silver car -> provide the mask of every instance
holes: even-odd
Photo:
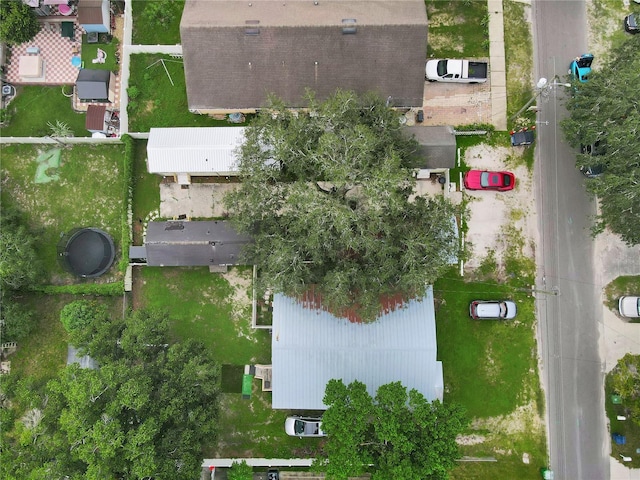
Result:
[[[326,433],[322,431],[321,427],[322,425],[322,418],[316,418],[296,416],[289,416],[285,422],[285,431],[287,435],[302,437],[321,437],[326,436]]]
[[[619,299],[619,312],[622,317],[631,318],[640,318],[640,296],[624,296]]]
[[[489,319],[508,320],[512,319],[516,316],[517,310],[516,304],[512,301],[508,300],[498,301],[487,301],[477,300],[471,302],[469,309],[471,318],[476,319]]]

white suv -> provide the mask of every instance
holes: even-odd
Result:
[[[622,317],[633,318],[640,318],[640,296],[624,296],[619,299],[619,312]]]
[[[471,318],[476,319],[492,319],[509,320],[515,318],[517,311],[516,304],[512,301],[508,300],[498,301],[485,301],[477,300],[471,302],[469,309]]]

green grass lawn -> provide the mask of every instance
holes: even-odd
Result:
[[[66,123],[77,137],[84,137],[92,135],[85,128],[86,114],[73,112],[71,98],[63,96],[63,87],[70,91],[69,87],[19,86],[17,90],[17,96],[10,104],[8,108],[12,115],[10,123],[0,129],[0,134],[4,137],[41,137],[49,135],[53,132],[46,122],[54,124],[58,121]]]
[[[488,14],[486,2],[477,0],[425,0],[429,22],[427,57],[432,58],[444,57],[459,58],[468,57],[472,58],[485,57],[489,56],[488,27],[487,18]]]
[[[533,68],[533,44],[530,29],[530,24],[525,17],[525,8],[531,8],[516,1],[503,1],[504,35],[506,63],[507,99],[507,115],[509,119],[529,101],[533,94],[532,76]],[[519,115],[517,119],[510,121],[509,128],[518,128],[535,124],[536,115],[534,111],[529,112],[525,111]]]
[[[188,107],[184,71],[184,67],[181,60],[158,54],[138,54],[131,56],[131,66],[129,87],[135,86],[139,92],[138,97],[129,101],[129,130],[133,132],[147,132],[152,127],[189,127],[226,126],[231,125],[225,120],[215,120],[207,116],[190,113]],[[171,80],[161,63],[155,63],[164,58]]]
[[[474,479],[503,478],[538,479],[539,469],[547,463],[544,417],[544,401],[537,372],[537,356],[534,332],[534,299],[506,285],[496,284],[490,281],[466,282],[453,274],[435,283],[435,294],[445,300],[439,305],[436,315],[438,355],[444,366],[445,402],[452,401],[463,405],[475,423],[466,434],[484,436],[483,442],[476,445],[466,445],[461,448],[462,454],[473,457],[494,457],[498,462],[481,462],[461,463],[453,470],[452,479]],[[468,314],[469,301],[476,299],[506,299],[513,299],[519,308],[515,321],[472,321]],[[521,461],[523,452],[530,454],[531,462],[528,466]]]
[[[11,364],[11,375],[20,378],[29,378],[36,385],[42,385],[57,374],[66,364],[68,336],[62,325],[59,317],[61,309],[67,304],[79,299],[91,299],[106,305],[113,316],[122,315],[122,297],[96,297],[65,295],[46,295],[30,294],[20,296],[20,302],[33,312],[38,321],[37,326],[31,334],[19,342],[19,347],[16,353],[10,356]]]
[[[167,26],[161,26],[145,19],[143,13],[150,0],[132,0],[133,24],[133,44],[152,45],[160,44],[163,45],[173,45],[181,43],[179,27],[185,0],[174,0],[170,2],[164,2],[167,8],[166,11]]]
[[[271,341],[268,332],[263,330],[255,331],[251,329],[251,301],[247,291],[241,287],[233,287],[223,275],[210,273],[207,267],[174,268],[145,267],[139,270],[142,280],[142,304],[167,309],[172,320],[171,330],[176,340],[190,338],[202,341],[212,354],[214,359],[220,363],[240,365],[252,363],[271,363]],[[250,284],[251,269],[231,269],[230,276],[234,278],[239,276]],[[243,300],[234,301],[239,295]]]
[[[110,43],[87,43],[87,36],[86,34],[82,36],[82,44],[81,57],[84,64],[84,68],[109,70],[112,71],[117,71],[118,67],[115,54],[118,47],[118,42],[117,38],[113,37]],[[105,63],[93,63],[92,60],[97,58],[97,50],[99,49],[103,50],[106,54]]]
[[[49,278],[43,279],[43,283],[49,281],[56,284],[71,282],[75,279],[58,265],[56,247],[60,234],[76,227],[96,227],[104,230],[112,236],[119,254],[121,237],[121,222],[125,185],[122,168],[124,145],[94,146],[79,145],[61,150],[61,166],[53,173],[59,174],[59,179],[46,183],[33,183],[37,167],[36,160],[40,153],[52,150],[56,145],[1,145],[0,150],[2,158],[2,204],[15,205],[23,211],[31,227],[38,236],[37,252],[43,262]],[[113,281],[122,277],[115,267],[97,281]]]
[[[145,267],[138,270],[142,294],[141,305],[168,309],[171,320],[171,330],[176,340],[192,338],[203,342],[216,361],[225,365],[224,391],[234,391],[234,386],[229,383],[237,380],[239,388],[242,378],[237,367],[257,363],[271,364],[271,336],[266,330],[255,330],[251,328],[250,284],[252,272],[249,268],[233,268],[227,275],[213,274],[206,268],[159,268]],[[284,421],[289,412],[272,410],[271,405],[271,393],[261,391],[261,381],[254,379],[251,399],[243,401],[241,393],[223,393],[218,444],[206,446],[206,456],[232,457],[237,456],[279,457],[288,458],[317,447],[321,442],[317,439],[300,439],[296,437],[287,437],[284,432]],[[234,286],[227,280],[229,276],[234,279]]]
[[[153,213],[159,213],[160,203],[160,196],[159,185],[162,178],[158,175],[148,173],[146,161],[146,155],[147,140],[134,140],[135,144],[135,148],[134,171],[133,214],[134,223],[133,227],[134,239],[134,245],[142,245],[142,224],[138,219],[146,220]]]
[[[640,290],[640,275],[635,276],[621,276],[616,278],[605,287],[605,305],[614,312],[618,312],[618,301],[621,296],[630,295],[637,295]]]
[[[618,445],[611,438],[611,443],[612,447],[611,456],[621,461],[620,455],[628,456],[632,458],[633,462],[624,462],[627,467],[636,469],[640,467],[640,457],[635,450],[640,446],[640,427],[629,414],[624,404],[624,398],[622,398],[622,404],[614,404],[612,400],[612,395],[616,394],[612,386],[612,371],[605,378],[605,410],[610,423],[609,432],[613,435],[614,433],[622,435],[627,439],[625,445]],[[628,418],[623,421],[617,419],[618,415]]]

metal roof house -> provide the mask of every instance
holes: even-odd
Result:
[[[252,241],[250,237],[238,234],[228,221],[160,221],[148,223],[144,247],[132,247],[129,255],[130,259],[146,259],[147,266],[221,266],[245,264],[240,259],[242,246]]]
[[[393,106],[404,107],[421,106],[423,102],[425,51],[427,39],[427,19],[425,3],[421,0],[262,0],[186,0],[180,27],[189,110],[202,113],[251,112],[263,106],[269,93],[274,93],[290,107],[305,107],[302,96],[310,88],[320,100],[327,98],[338,88],[361,93],[375,91]]]
[[[149,172],[165,176],[172,176],[179,184],[190,184],[192,176],[232,176],[237,174],[237,158],[236,151],[243,144],[245,127],[188,127],[184,128],[151,128],[147,148],[147,166]]]
[[[437,359],[435,318],[432,287],[429,287],[424,298],[410,301],[404,307],[389,312],[372,324],[360,324],[337,318],[325,310],[307,308],[295,299],[281,295],[275,295],[273,302],[272,357],[272,408],[280,409],[324,410],[323,398],[327,382],[331,379],[341,379],[347,384],[355,380],[363,382],[372,396],[380,386],[392,382],[399,381],[409,389],[415,388],[430,401],[437,399],[442,400],[444,387],[442,365]]]

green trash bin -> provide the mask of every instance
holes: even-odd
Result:
[[[546,467],[542,467],[540,471],[541,471],[542,479],[545,480],[552,480],[554,479],[554,475],[553,471]]]
[[[622,404],[622,398],[620,395],[614,394],[612,396],[611,394],[611,399],[612,403],[618,405],[618,404]]]

